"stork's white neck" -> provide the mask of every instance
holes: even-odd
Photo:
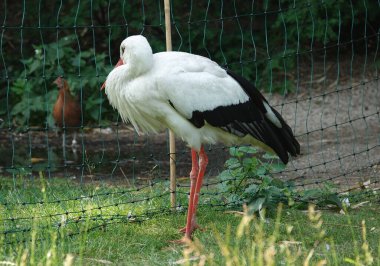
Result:
[[[132,47],[132,49],[126,50],[122,56],[124,64],[115,68],[115,69],[111,71],[107,78],[106,85],[106,93],[113,91],[119,91],[131,81],[136,78],[150,71],[153,66],[153,54],[151,49],[149,45],[148,49],[145,47]]]
[[[124,75],[126,75],[132,78],[137,77],[147,72],[152,68],[153,64],[153,57],[152,50],[150,49],[143,49],[144,47],[138,47],[142,49],[134,49],[129,51],[125,52],[123,60],[125,64],[127,73]]]
[[[154,62],[152,50],[147,40],[142,36],[136,35],[138,36],[131,36],[123,41],[120,47],[120,57],[124,64],[113,69],[108,76],[106,82],[105,91],[112,106],[118,110],[121,116],[124,121],[129,121],[137,128],[139,127],[137,122],[135,120],[136,117],[141,117],[141,111],[138,110],[138,106],[134,105],[133,100],[135,96],[132,88],[135,80],[151,71]],[[141,127],[147,129],[152,128],[151,123],[144,123],[140,123]]]

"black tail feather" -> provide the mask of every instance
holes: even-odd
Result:
[[[277,134],[282,140],[281,142],[282,142],[285,147],[285,148],[292,156],[296,156],[300,154],[300,145],[298,141],[296,139],[290,127],[284,120],[280,114],[273,107],[272,110],[280,121],[282,125],[282,128],[280,129],[276,127],[273,128],[278,131]]]
[[[296,139],[291,129],[282,117],[275,109],[271,107],[272,110],[280,122],[282,126],[281,128],[278,127],[264,115],[267,112],[264,103],[269,104],[262,94],[247,80],[239,75],[234,73],[229,70],[226,70],[229,75],[237,81],[250,98],[256,110],[261,112],[263,121],[260,122],[260,127],[262,132],[264,132],[265,136],[259,140],[263,142],[274,150],[280,158],[286,165],[289,159],[288,152],[293,156],[297,156],[300,152],[300,144]],[[252,134],[253,130],[249,131],[251,132],[246,132],[256,137],[258,134]],[[252,128],[254,126],[257,131],[257,124],[251,124]],[[254,115],[257,117],[257,114]]]

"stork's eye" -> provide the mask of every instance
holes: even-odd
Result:
[[[121,47],[121,53],[124,54],[124,52],[125,48],[123,47]]]

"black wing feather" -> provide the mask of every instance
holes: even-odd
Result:
[[[266,111],[264,103],[269,104],[262,94],[246,79],[226,69],[228,74],[238,82],[249,98],[247,102],[226,106],[221,106],[214,109],[201,112],[199,111],[194,111],[189,121],[198,128],[204,127],[205,121],[210,125],[221,128],[231,133],[241,137],[248,134],[269,146],[275,151],[282,161],[286,164],[289,158],[288,153],[294,156],[300,153],[300,146],[291,129],[286,123],[280,114],[273,108],[271,108],[283,127],[279,128],[265,117]]]

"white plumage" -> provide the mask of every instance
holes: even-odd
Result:
[[[131,122],[138,132],[158,132],[166,128],[170,128],[192,148],[193,165],[191,174],[192,178],[188,218],[186,229],[186,237],[190,237],[196,226],[195,221],[196,206],[198,202],[198,195],[203,176],[207,163],[207,158],[202,147],[204,143],[222,142],[228,145],[235,144],[252,144],[268,151],[277,153],[284,162],[288,162],[288,152],[294,155],[299,154],[299,144],[295,139],[291,130],[277,111],[273,109],[261,94],[244,78],[222,68],[216,63],[205,57],[181,52],[164,52],[153,54],[150,46],[145,37],[139,35],[129,37],[122,42],[120,48],[120,60],[114,70],[110,72],[105,83],[105,91],[112,106],[117,109],[125,122]],[[197,151],[199,156],[199,163],[195,160]],[[193,188],[198,181],[197,190]]]
[[[226,145],[248,143],[258,145],[267,150],[270,150],[256,140],[239,139],[225,131],[209,126],[198,129],[188,121],[195,110],[200,111],[212,110],[220,106],[227,106],[248,101],[248,96],[236,81],[228,75],[219,65],[207,58],[201,56],[180,52],[164,52],[153,54],[149,44],[143,36],[131,36],[121,43],[121,57],[125,63],[112,71],[107,78],[105,90],[111,105],[118,110],[124,122],[131,122],[137,131],[157,133],[168,127],[192,147],[199,152],[202,143],[215,143],[219,141],[224,142]],[[169,101],[176,107],[174,111]]]

